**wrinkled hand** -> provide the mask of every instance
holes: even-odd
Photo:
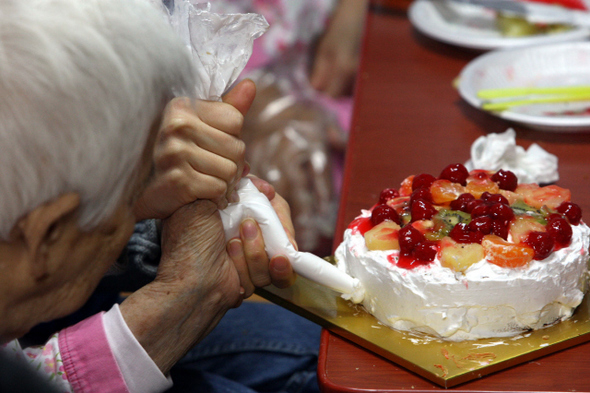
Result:
[[[310,78],[311,85],[317,90],[325,93],[333,97],[339,97],[351,94],[358,67],[359,55],[365,12],[367,5],[367,0],[341,0],[335,11],[334,15],[324,35],[321,39],[316,52]]]
[[[154,151],[154,176],[136,203],[135,211],[138,220],[149,218],[166,218],[179,208],[198,199],[209,199],[215,201],[219,208],[227,207],[228,200],[235,198],[235,187],[240,178],[246,174],[249,169],[245,162],[245,144],[240,138],[245,114],[248,110],[255,96],[255,84],[249,80],[244,80],[228,93],[221,102],[198,101],[194,102],[187,98],[177,98],[170,102],[166,108]]]
[[[227,255],[225,238],[217,207],[213,202],[206,200],[198,200],[179,209],[163,222],[162,235],[162,253],[156,279],[132,294],[120,305],[121,313],[129,328],[136,338],[163,373],[167,373],[180,358],[215,327],[227,310],[240,304],[242,300],[241,287],[238,274],[231,259]]]
[[[253,219],[245,219],[240,226],[240,237],[227,241],[227,254],[223,225],[215,205],[206,201],[198,201],[180,209],[164,222],[162,233],[162,257],[156,280],[161,283],[172,283],[182,276],[183,286],[192,281],[191,286],[199,285],[203,290],[223,293],[229,307],[240,305],[242,299],[250,296],[256,287],[261,287],[273,284],[279,287],[291,286],[296,277],[289,261],[283,256],[277,256],[270,260],[265,250],[264,240],[258,224]],[[295,246],[293,225],[288,204],[274,189],[270,184],[253,176],[249,176],[257,188],[268,197],[280,220],[290,240]],[[200,259],[205,264],[194,269],[196,261]]]
[[[230,308],[239,306],[243,299],[251,295],[256,287],[273,283],[281,288],[294,283],[295,274],[288,260],[281,255],[270,260],[265,252],[262,234],[257,224],[249,218],[243,222],[240,229],[240,238],[226,243],[222,222],[216,204],[207,200],[199,200],[180,208],[163,222],[162,237],[162,255],[156,279],[131,295],[121,304],[121,313],[131,331],[164,374],[197,343],[211,331]],[[252,178],[259,190],[269,197],[289,236],[293,239],[293,228],[287,203],[274,190],[269,184],[259,179]]]

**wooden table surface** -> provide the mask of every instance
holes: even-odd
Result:
[[[481,53],[444,44],[425,37],[413,29],[407,18],[407,0],[374,1],[368,15],[355,98],[355,106],[347,155],[339,215],[334,245],[340,244],[344,228],[364,209],[375,203],[381,190],[387,187],[398,188],[401,181],[410,174],[429,173],[437,176],[447,164],[469,160],[472,141],[483,135],[503,132],[510,127],[516,130],[518,144],[526,148],[534,142],[559,158],[560,179],[557,184],[572,191],[572,199],[580,205],[585,213],[590,215],[590,133],[562,133],[537,131],[513,124],[473,108],[461,99],[452,84],[464,66]],[[442,389],[429,381],[409,372],[330,332],[324,330],[319,365],[319,377],[323,392],[372,392],[429,391]],[[590,342],[463,384],[450,390],[462,391],[590,391]]]

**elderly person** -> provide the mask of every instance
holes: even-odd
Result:
[[[241,238],[226,241],[217,209],[232,199],[232,188],[245,172],[243,143],[238,139],[243,118],[255,94],[252,82],[242,82],[225,97],[225,103],[200,102],[194,107],[189,99],[171,99],[178,94],[189,95],[194,82],[188,53],[158,12],[143,0],[3,0],[0,4],[0,216],[0,347],[4,354],[27,359],[59,386],[60,391],[153,392],[170,389],[169,370],[197,343],[210,333],[227,311],[237,306],[258,287],[272,282],[280,286],[290,285],[295,275],[284,256],[269,261],[257,223],[247,220],[242,224]],[[160,256],[157,277],[116,306],[56,333],[41,347],[23,349],[17,339],[38,323],[69,315],[84,303],[127,244],[138,218],[163,218]],[[287,229],[291,229],[286,203],[265,183],[257,182],[269,197]]]

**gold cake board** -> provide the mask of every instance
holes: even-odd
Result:
[[[447,342],[413,334],[396,331],[381,324],[362,308],[342,299],[338,293],[298,276],[294,285],[286,289],[281,289],[271,286],[257,290],[257,294],[276,304],[294,312],[351,341],[445,388],[451,387],[483,376],[590,340],[590,313],[587,295],[571,319],[547,328],[530,332],[511,338],[499,338],[460,342]]]

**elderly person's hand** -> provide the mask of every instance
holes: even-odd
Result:
[[[253,81],[245,80],[237,85],[223,98],[223,102],[198,101],[194,102],[187,98],[176,98],[166,108],[154,150],[154,173],[150,182],[135,205],[135,212],[138,220],[150,218],[166,218],[179,208],[198,199],[211,199],[222,209],[235,197],[235,187],[240,178],[249,172],[245,160],[245,145],[240,136],[244,117],[254,98],[256,89]]]
[[[255,287],[265,286],[271,283],[284,287],[294,282],[295,274],[288,260],[280,255],[270,261],[264,249],[264,241],[258,225],[249,219],[242,223],[240,239],[234,239],[227,243],[217,206],[210,201],[200,200],[179,209],[163,223],[161,261],[156,279],[127,298],[121,305],[121,312],[131,331],[159,367],[165,373],[191,348],[214,328],[228,309],[239,306],[244,298],[251,295]],[[271,201],[291,239],[293,234],[288,205],[267,183],[258,179],[252,179],[258,188],[268,196],[272,197]]]

